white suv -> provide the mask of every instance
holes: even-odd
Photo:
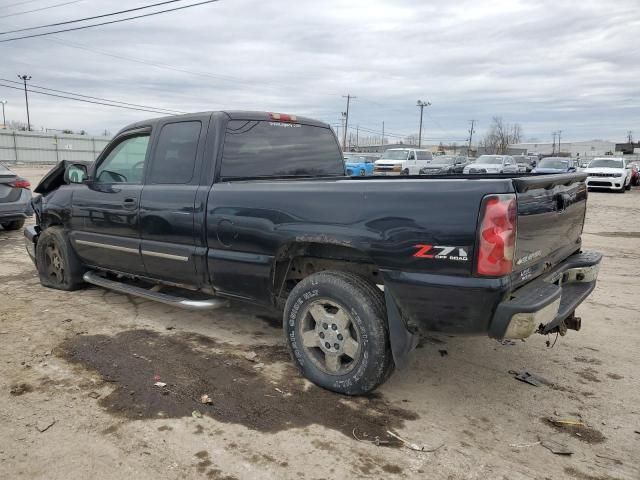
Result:
[[[588,188],[604,188],[612,190],[617,190],[623,193],[631,188],[631,169],[624,158],[614,157],[601,157],[595,159],[590,162],[587,168],[583,169],[583,173],[587,173],[588,177],[586,183]]]
[[[393,148],[385,151],[381,158],[375,162],[374,171],[374,175],[384,175],[388,176],[407,175],[419,175],[420,169],[426,166],[433,158],[432,153],[428,150],[423,149],[401,148]]]

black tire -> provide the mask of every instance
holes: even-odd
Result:
[[[359,173],[361,177],[362,176],[365,176],[366,173],[364,169],[361,169]]]
[[[41,284],[46,287],[68,291],[75,290],[85,285],[81,277],[85,270],[72,248],[68,239],[62,227],[54,226],[46,229],[40,234],[36,247],[36,262]]]
[[[6,222],[1,224],[4,229],[7,230],[17,230],[21,229],[24,225],[25,221],[25,219],[19,219],[14,221]]]
[[[394,367],[389,338],[383,294],[377,286],[354,274],[336,271],[323,271],[309,276],[297,284],[288,297],[284,312],[284,328],[291,355],[297,367],[306,378],[323,388],[347,395],[361,395],[372,391],[384,382],[392,372]],[[322,316],[322,321],[316,320],[310,311],[313,307],[316,316]],[[338,356],[337,364],[330,360]],[[346,351],[354,352],[349,355]]]
[[[409,174],[409,170],[407,169],[405,169],[401,171],[401,175],[406,176],[410,175]]]
[[[631,189],[631,182],[628,182],[630,183],[623,188],[628,191]]]

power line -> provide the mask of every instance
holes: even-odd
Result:
[[[54,92],[85,98],[101,101],[120,104],[137,107],[150,109],[158,111],[165,111],[170,114],[181,113],[181,114],[188,113],[183,111],[162,108],[145,105],[131,103],[108,99],[80,94],[72,92],[60,90],[39,86],[40,85],[31,84],[31,88],[37,88],[41,90],[49,91]],[[21,83],[4,78],[0,78],[0,81],[12,83]]]
[[[145,109],[132,107],[89,100],[61,95],[43,92],[30,89],[27,89],[28,92],[42,95],[71,100],[93,104],[101,105],[118,108],[137,111],[141,111],[166,115],[168,113],[151,109]],[[7,85],[0,83],[0,87],[3,87],[18,90],[23,90],[22,88],[11,85]]]
[[[13,13],[0,16],[0,19],[5,18],[27,14],[41,11],[56,8],[62,6],[78,3],[85,1],[86,0],[73,0],[75,1],[70,1],[36,9]]]
[[[33,3],[41,0],[25,0],[27,1],[12,3],[14,4],[4,5],[3,4],[2,8],[9,8],[15,6],[20,6],[26,4]]]
[[[218,0],[207,0],[197,3],[173,8],[136,16],[89,25],[43,33],[11,38],[11,39],[0,40],[0,43],[2,43],[24,39],[40,37],[55,34],[86,29],[94,27],[124,22],[136,19],[148,17],[156,15],[185,9],[220,1]]]
[[[154,7],[185,0],[166,0],[162,2],[115,12],[95,16],[55,23],[32,27],[30,27],[1,32],[0,35],[6,35],[4,34],[14,33],[58,26],[81,22],[101,18],[128,13]]]

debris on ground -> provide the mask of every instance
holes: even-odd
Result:
[[[438,350],[439,354],[443,357],[447,355],[448,355],[448,351],[445,349],[442,349]]]
[[[173,330],[176,328],[173,326],[168,326],[167,325],[166,330]]]
[[[243,355],[243,357],[247,360],[252,362],[256,362],[257,360],[257,354],[254,352],[248,352]]]
[[[213,400],[211,398],[208,394],[203,394],[200,398],[200,403],[205,404],[213,404]]]
[[[541,439],[539,443],[544,447],[551,451],[553,453],[559,455],[571,455],[574,453],[567,445],[563,444],[551,439]]]
[[[202,413],[196,410],[195,409],[192,413],[192,417],[195,418],[201,418],[203,417]]]
[[[46,431],[56,423],[56,419],[49,419],[47,420],[38,420],[36,423],[36,429],[41,433],[45,432]]]
[[[515,448],[527,448],[538,445],[542,442],[538,441],[536,442],[530,443],[514,444],[510,444],[510,447]]]
[[[511,346],[516,345],[516,342],[513,340],[507,339],[500,341],[501,345],[506,345]]]
[[[514,378],[525,383],[538,387],[549,383],[549,382],[540,377],[534,375],[527,371],[518,372],[514,370],[509,370],[510,374],[514,375]]]
[[[431,453],[436,451],[443,447],[444,443],[434,448],[428,448],[424,446],[419,446],[404,439],[390,430],[387,430],[387,433],[394,438],[402,442],[404,446],[412,450],[427,453]]]
[[[553,417],[553,416],[548,418],[548,421],[557,426],[577,426],[586,427],[586,424],[580,419],[576,417],[563,418]]]
[[[547,424],[562,432],[567,433],[589,444],[601,443],[606,440],[606,437],[599,431],[589,426],[582,418],[574,416],[551,416],[551,417],[542,418]]]
[[[367,433],[362,433],[360,437],[356,434],[356,428],[354,427],[352,431],[352,434],[354,438],[355,439],[359,442],[366,442],[371,443],[377,445],[375,446],[388,445],[390,442],[387,440],[382,440],[378,437],[380,436],[375,436],[374,439],[369,439]]]
[[[159,382],[159,381],[154,383],[154,386],[162,388],[166,386],[167,384],[163,382]]]
[[[100,393],[93,391],[88,394],[88,395],[90,398],[97,399],[101,396]]]
[[[14,396],[19,396],[32,391],[32,387],[29,384],[25,383],[20,383],[12,386],[11,385],[10,394]]]

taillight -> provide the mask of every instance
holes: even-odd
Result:
[[[25,179],[21,178],[19,178],[9,184],[11,186],[15,188],[23,188],[27,189],[31,186],[30,182]]]
[[[501,194],[499,195],[490,195],[484,198],[481,207],[481,219],[479,224],[476,274],[484,276],[502,276],[510,274],[512,270],[517,229],[517,206],[515,194]]]

